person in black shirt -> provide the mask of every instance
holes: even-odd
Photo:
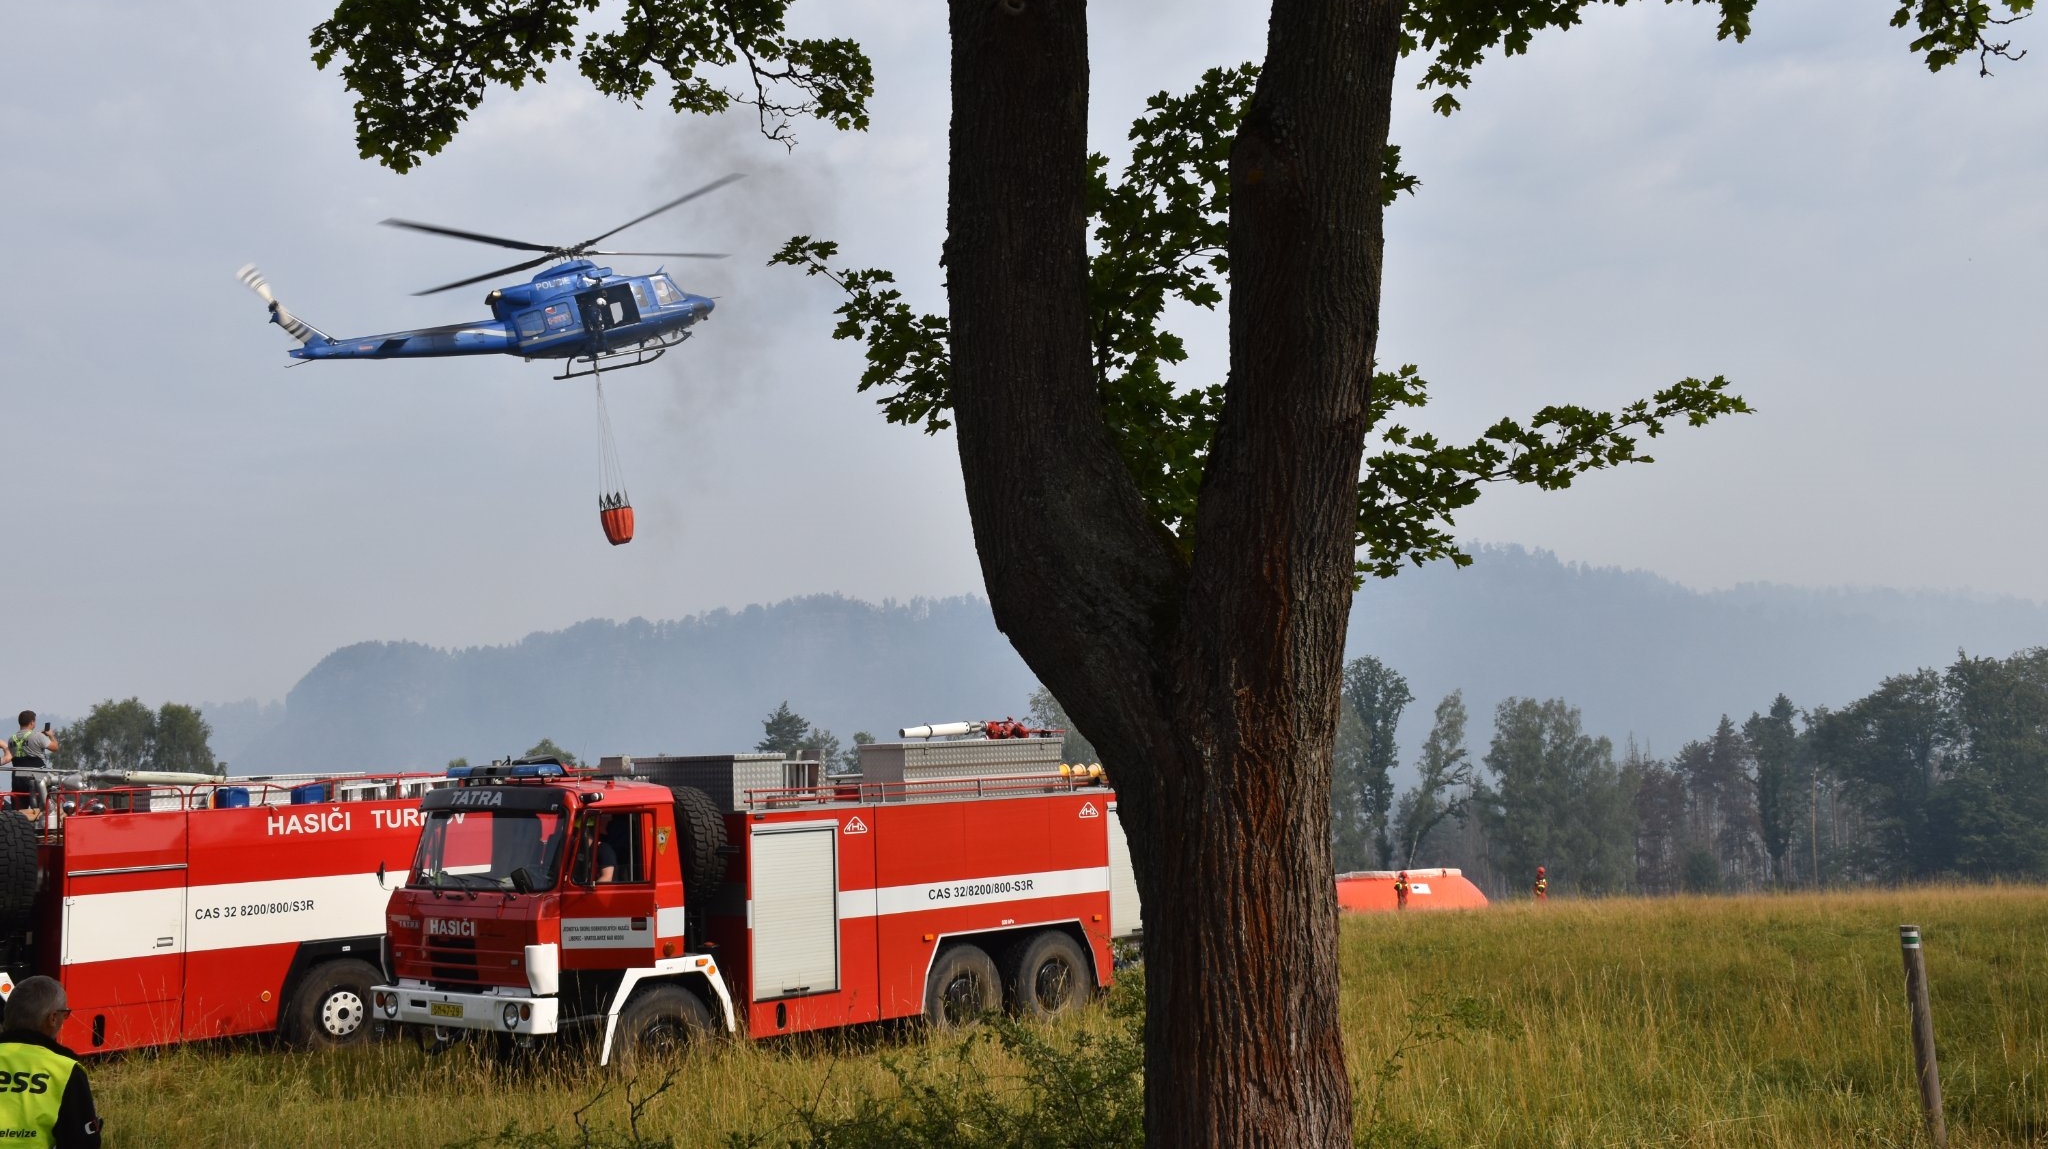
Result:
[[[618,855],[608,839],[613,817],[605,815],[587,815],[583,825],[582,843],[572,869],[572,883],[585,886],[610,883],[616,880]]]

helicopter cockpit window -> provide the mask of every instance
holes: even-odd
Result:
[[[655,276],[652,280],[655,295],[662,306],[670,306],[681,302],[681,293],[667,276]]]
[[[641,282],[635,281],[631,283],[633,297],[639,309],[643,312],[652,308],[647,288]]]

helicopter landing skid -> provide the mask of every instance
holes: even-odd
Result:
[[[568,360],[563,373],[553,377],[560,380],[595,376],[604,371],[613,371],[651,363],[662,357],[668,349],[686,340],[692,334],[685,329],[649,341],[586,356],[577,356]]]

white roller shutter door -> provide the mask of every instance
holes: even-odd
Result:
[[[1109,852],[1110,924],[1112,938],[1131,938],[1142,932],[1139,896],[1131,863],[1127,840],[1121,825],[1117,804],[1111,801],[1108,806],[1107,828]]]
[[[836,849],[839,823],[757,827],[752,836],[752,998],[757,1001],[838,990],[839,975]]]

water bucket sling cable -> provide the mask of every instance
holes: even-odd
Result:
[[[607,408],[600,374],[596,376],[595,388],[600,450],[600,521],[608,542],[615,546],[630,542],[634,534],[634,513],[625,487],[612,427]]]

